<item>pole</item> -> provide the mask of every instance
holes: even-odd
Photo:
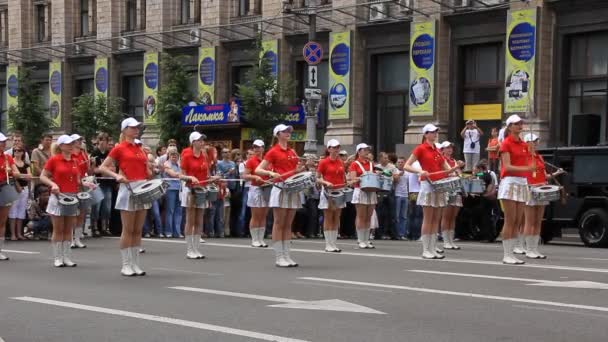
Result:
[[[305,153],[316,154],[317,150],[316,130],[317,112],[318,106],[313,106],[314,101],[308,100],[306,106],[304,107],[306,115],[306,140],[304,149]],[[317,0],[309,0],[309,9],[308,13],[309,19],[309,34],[308,41],[316,41],[316,34]],[[311,81],[309,79],[309,86]]]

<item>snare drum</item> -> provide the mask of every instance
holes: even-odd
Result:
[[[161,198],[165,194],[167,187],[167,183],[159,179],[154,179],[142,183],[133,188],[132,189],[132,194],[131,199],[136,203],[142,205],[148,205]]]
[[[80,210],[87,210],[92,204],[92,197],[89,192],[79,192],[76,196],[79,202],[79,206]]]
[[[18,199],[19,195],[14,186],[15,185],[8,184],[4,184],[0,186],[0,207],[4,207],[10,205]]]
[[[531,196],[534,201],[539,203],[546,202],[557,201],[561,199],[561,187],[553,185],[543,185],[531,187],[530,192],[531,190]]]
[[[369,192],[376,192],[381,190],[381,183],[380,176],[374,173],[369,173],[369,172],[361,175],[360,180],[360,188],[362,191]]]
[[[431,183],[433,191],[437,192],[454,193],[462,190],[462,183],[460,177],[449,177]]]
[[[341,189],[344,195],[346,204],[347,203],[349,203],[352,201],[353,195],[353,189],[348,187]]]
[[[315,184],[315,178],[312,172],[302,172],[292,176],[285,180],[283,184],[282,190],[283,190],[289,193],[300,192],[312,188]]]
[[[330,202],[334,208],[343,208],[345,205],[345,199],[344,192],[340,190],[332,190],[330,191],[326,191],[325,194],[328,200],[328,202]]]
[[[188,190],[190,190],[190,198],[189,200],[193,203],[195,207],[204,207],[206,203],[209,199],[209,192],[207,188],[205,187],[194,187]],[[216,196],[217,198],[217,193]]]
[[[59,212],[59,216],[79,216],[79,210],[80,206],[78,198],[74,196],[64,195],[59,195],[58,204]]]
[[[219,196],[219,190],[217,186],[213,185],[208,185],[207,187],[206,185],[207,195],[207,200],[210,202],[216,202]]]

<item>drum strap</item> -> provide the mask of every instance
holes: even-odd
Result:
[[[364,173],[368,172],[368,171],[365,170],[362,165],[359,161],[355,161],[355,162],[359,167],[362,171]],[[371,162],[370,163],[370,170],[369,172],[374,172],[371,170],[373,170],[373,166]]]

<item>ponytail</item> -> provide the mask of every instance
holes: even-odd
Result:
[[[121,143],[125,141],[126,141],[126,135],[125,137],[124,133],[121,132],[119,138],[119,143]]]
[[[61,152],[60,145],[56,143],[53,143],[51,147],[51,151],[53,155],[61,154]]]

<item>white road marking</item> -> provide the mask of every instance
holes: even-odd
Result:
[[[513,305],[513,307],[544,311],[555,312],[574,314],[579,315],[597,317],[604,318],[608,318],[608,315],[602,314],[596,314],[584,312],[569,310],[565,310],[549,308],[535,306],[525,305]]]
[[[567,303],[538,300],[523,298],[488,295],[480,294],[469,292],[460,292],[434,289],[414,287],[386,284],[354,281],[325,278],[309,277],[300,277],[299,279],[324,282],[355,285],[394,289],[418,292],[448,295],[470,298],[476,298],[512,302],[532,304],[579,309],[593,311],[608,312],[608,307],[593,306]]]
[[[389,293],[394,293],[394,291],[389,290],[375,289],[365,288],[352,286],[338,285],[334,285],[321,283],[317,283],[306,281],[292,281],[292,283],[296,284],[309,285],[327,287],[328,287],[353,290],[362,291],[380,292]]]
[[[491,279],[502,280],[509,280],[527,282],[532,283],[527,285],[534,286],[561,287],[570,288],[593,289],[608,289],[608,284],[589,281],[557,281],[537,279],[523,278],[506,277],[476,274],[449,272],[422,270],[408,270],[412,272],[430,274],[445,275],[458,276],[462,277]]]
[[[186,270],[169,268],[155,267],[157,268],[152,268],[150,269],[157,270],[165,271],[176,272],[187,273],[204,275],[211,276],[221,276],[224,274],[220,273],[215,273],[201,272]]]
[[[296,300],[288,298],[274,297],[235,292],[216,290],[212,289],[198,288],[177,286],[168,288],[172,289],[226,296],[251,299],[282,303],[268,306],[273,307],[301,309],[331,311],[352,312],[362,313],[385,314],[385,313],[362,306],[337,299],[308,301]]]
[[[586,260],[601,261],[608,261],[608,258],[575,258],[578,259]]]
[[[18,250],[6,249],[2,249],[3,252],[13,253],[20,254],[31,254],[29,255],[42,254],[39,252],[28,251]]]
[[[268,341],[293,342],[308,342],[308,341],[256,332],[215,325],[166,317],[162,316],[145,314],[121,310],[111,309],[107,308],[53,300],[48,299],[23,296],[25,297],[13,297],[13,299],[23,301],[50,305],[93,312],[101,313],[118,316],[134,318],[144,320],[176,325],[210,331],[251,338]]]
[[[448,258],[440,260],[427,260],[423,259],[419,256],[414,256],[390,254],[349,252],[343,251],[340,253],[331,253],[337,257],[347,255],[364,257],[385,258],[392,259],[411,260],[429,263],[433,262],[444,263],[449,262],[453,263],[476,264],[497,266],[506,267],[519,267],[560,270],[596,273],[608,273],[608,269],[602,268],[589,268],[568,266],[544,264],[536,264],[528,263],[516,266],[510,265],[506,265],[499,261],[493,261],[466,259]],[[238,248],[250,249],[250,250],[271,252],[273,250],[269,248],[254,248],[249,245],[232,244],[224,243],[211,243],[207,242],[203,246]],[[307,249],[291,248],[292,252],[310,253],[327,255],[328,253],[321,249],[315,250]],[[173,243],[183,244],[186,242],[181,240],[174,241],[170,240],[150,239],[143,238],[143,241]],[[502,254],[497,254],[497,258],[501,258]]]

